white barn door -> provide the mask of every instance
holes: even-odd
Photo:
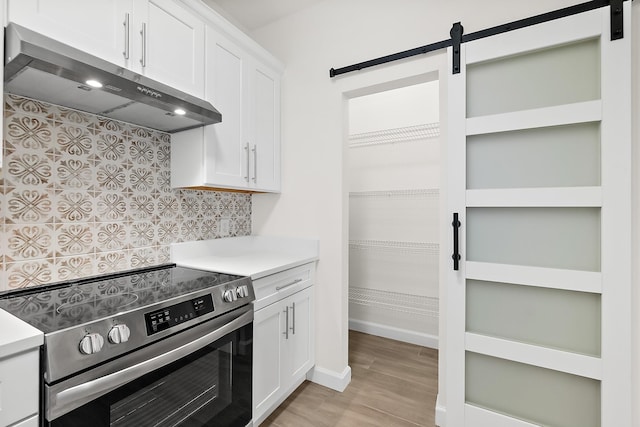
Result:
[[[450,216],[457,212],[460,223],[458,239],[460,260],[457,272],[448,264],[447,303],[446,427],[520,427],[541,425],[559,427],[631,427],[631,59],[630,0],[624,3],[624,38],[611,41],[609,6],[462,44],[460,73],[449,75],[449,107],[448,175]]]

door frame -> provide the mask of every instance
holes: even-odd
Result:
[[[349,99],[436,80],[439,80],[440,140],[447,141],[447,65],[449,58],[444,50],[440,50],[407,60],[385,64],[362,73],[339,76],[331,81],[337,88],[336,92],[340,98],[336,100],[335,105],[341,105],[342,113],[342,198],[343,202],[342,219],[342,235],[341,244],[344,254],[348,254],[349,242],[349,222],[348,149]],[[440,226],[439,237],[440,246],[439,257],[439,330],[438,347],[440,351],[438,373],[439,378],[444,378],[446,363],[444,355],[446,323],[445,308],[447,271],[442,268],[450,258],[445,242],[449,241],[449,230]],[[444,201],[447,197],[447,148],[443,142],[440,151],[440,188],[439,193],[440,201],[439,214],[442,219],[446,218],[448,207]],[[343,288],[341,298],[346,307],[345,329],[348,333],[348,312],[349,264],[347,255],[342,265]],[[436,404],[436,425],[440,419],[444,422],[445,408],[443,402],[445,386],[443,380],[439,385],[439,392]]]

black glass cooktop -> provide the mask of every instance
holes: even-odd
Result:
[[[0,295],[0,308],[10,313],[37,328],[46,334],[150,305],[193,292],[239,279],[242,277],[232,275],[185,268],[172,264],[120,273],[112,275],[89,278],[70,283],[63,283],[42,287],[11,292]]]

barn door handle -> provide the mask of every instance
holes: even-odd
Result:
[[[452,256],[453,262],[453,268],[455,271],[459,270],[459,263],[461,256],[459,252],[459,230],[461,223],[458,218],[458,213],[453,213],[453,219],[452,223],[453,231],[453,252]]]

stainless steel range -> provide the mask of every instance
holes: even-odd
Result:
[[[251,423],[251,397],[252,331],[254,290],[250,278],[178,267],[172,264],[33,289],[0,295],[0,307],[43,331],[46,337],[42,355],[43,391],[43,425],[52,426],[198,426],[245,426]]]

